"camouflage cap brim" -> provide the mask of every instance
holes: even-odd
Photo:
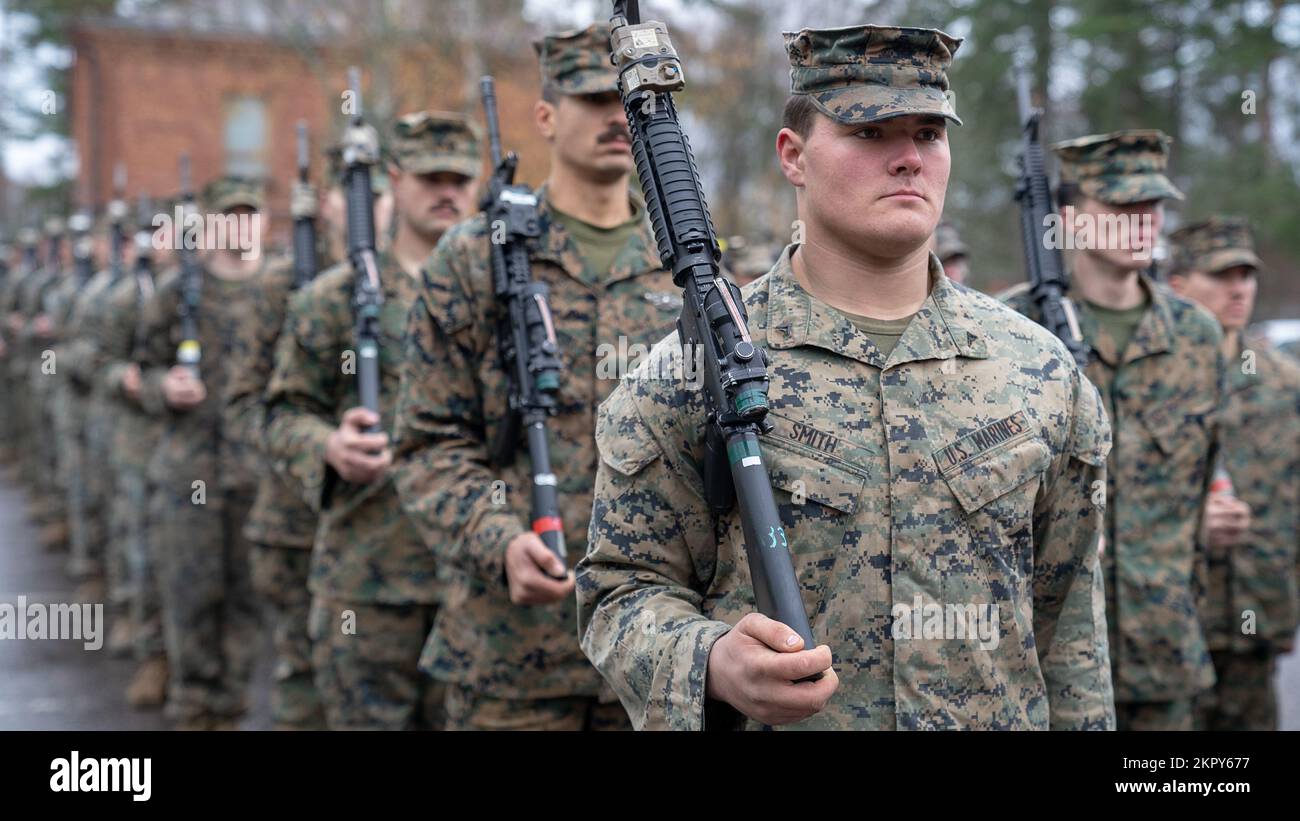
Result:
[[[1183,200],[1184,196],[1163,173],[1147,173],[1145,174],[1118,174],[1082,178],[1077,183],[1080,190],[1086,195],[1101,202],[1114,205],[1125,205],[1148,201],[1168,199]]]
[[[459,174],[469,178],[477,178],[481,172],[481,166],[479,162],[467,158],[447,156],[424,156],[405,160],[401,164],[402,170],[409,173],[420,175],[443,172]]]
[[[1252,250],[1241,248],[1230,248],[1212,252],[1197,261],[1195,267],[1209,273],[1216,273],[1233,267],[1244,266],[1257,270],[1263,269],[1263,263]]]
[[[244,207],[260,211],[263,207],[262,199],[242,193],[233,193],[229,195],[217,197],[207,203],[208,209],[215,212],[225,212],[240,207]]]
[[[908,115],[932,115],[944,117],[961,126],[962,122],[957,115],[948,94],[936,88],[900,88],[888,86],[862,85],[857,84],[808,95],[819,110],[837,122],[846,125],[873,123]]]

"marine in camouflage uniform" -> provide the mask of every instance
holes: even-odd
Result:
[[[508,426],[510,379],[496,347],[502,306],[495,297],[490,257],[490,227],[481,215],[450,230],[428,262],[418,305],[411,315],[397,424],[397,480],[403,504],[448,576],[447,596],[421,666],[446,685],[449,729],[618,729],[628,727],[625,713],[578,648],[571,580],[529,526],[531,476],[523,430]],[[629,193],[630,142],[608,55],[609,26],[599,23],[583,30],[550,35],[535,44],[540,60],[543,98],[551,123],[582,123],[542,132],[552,143],[550,179],[537,192],[540,236],[527,247],[532,279],[547,285],[561,367],[556,413],[546,425],[570,567],[583,552],[596,464],[594,438],[596,406],[613,387],[627,356],[635,357],[672,327],[681,299],[657,257],[642,205]],[[570,215],[586,192],[599,189],[609,209]],[[540,597],[522,596],[519,586],[528,573],[549,581]],[[527,569],[509,568],[512,543]],[[505,464],[493,464],[492,452],[506,453]],[[554,132],[563,130],[570,142],[561,145]]]
[[[26,391],[17,389],[25,372],[22,344],[22,331],[26,323],[19,311],[19,298],[27,280],[37,274],[39,268],[36,259],[39,236],[33,228],[20,229],[17,237],[20,256],[9,269],[0,290],[0,365],[4,381],[4,432],[7,454],[6,462],[11,464],[16,478],[21,478],[22,457],[26,450],[25,421],[21,397]]]
[[[104,321],[95,329],[103,362],[99,377],[99,388],[107,398],[107,420],[110,427],[109,463],[115,489],[110,506],[110,538],[123,544],[128,574],[128,615],[134,655],[137,667],[126,693],[128,704],[142,708],[163,706],[168,677],[155,552],[151,545],[153,527],[148,518],[150,491],[147,468],[152,449],[140,445],[162,440],[166,419],[144,411],[138,392],[127,387],[140,381],[138,358],[143,354],[143,307],[151,301],[155,292],[154,271],[170,264],[170,252],[152,249],[150,227],[141,225],[132,243],[135,258],[127,276],[109,291]],[[161,213],[171,213],[166,203],[158,205]]]
[[[242,533],[251,542],[252,580],[255,591],[264,603],[265,623],[271,634],[274,651],[271,715],[278,729],[322,729],[325,725],[323,710],[313,680],[310,643],[307,632],[310,604],[308,570],[317,521],[316,515],[284,478],[268,470],[261,473],[255,500]],[[291,260],[270,267],[262,277],[262,291],[252,315],[244,318],[237,329],[242,339],[230,363],[225,412],[227,429],[251,448],[263,451],[264,393],[274,367],[274,349],[285,319],[286,304],[296,275]]]
[[[265,445],[277,473],[289,480],[320,520],[310,561],[309,582],[312,599],[308,626],[315,680],[330,729],[441,729],[443,691],[418,670],[419,655],[434,620],[441,594],[435,558],[401,508],[390,470],[385,465],[367,472],[365,481],[349,481],[331,457],[332,443],[354,433],[358,405],[353,304],[356,274],[350,263],[326,271],[291,297],[265,402]],[[395,122],[386,150],[398,221],[393,241],[377,258],[383,301],[379,318],[380,424],[387,428],[394,416],[406,318],[418,293],[419,265],[448,226],[471,210],[482,159],[477,128],[462,114],[416,111]]]
[[[55,405],[53,396],[56,380],[50,368],[57,372],[57,357],[51,358],[55,330],[52,313],[56,306],[55,296],[65,281],[63,245],[65,222],[59,218],[49,218],[45,225],[46,247],[44,264],[40,272],[26,281],[19,298],[19,312],[24,319],[21,350],[22,382],[26,384],[23,406],[28,443],[24,468],[31,494],[33,518],[41,525],[40,540],[48,550],[67,549],[68,536],[66,496],[61,486],[58,464]]]
[[[110,615],[115,615],[120,600],[105,586],[107,530],[101,512],[107,490],[103,485],[107,474],[90,459],[88,427],[92,419],[88,412],[93,378],[97,365],[88,329],[91,312],[113,276],[107,269],[96,272],[91,218],[82,212],[70,219],[74,265],[54,297],[55,353],[58,362],[57,379],[52,395],[58,436],[60,484],[66,494],[70,540],[69,576],[84,581],[79,596],[94,601],[102,601],[108,593]],[[115,569],[111,583],[121,581]]]
[[[892,348],[875,321],[841,312],[805,289],[795,271],[812,259],[813,231],[832,239],[810,202],[824,190],[794,179],[811,245],[786,247],[770,273],[743,289],[753,343],[767,350],[771,430],[759,437],[812,634],[830,647],[798,653],[810,662],[825,657],[838,677],[838,689],[824,701],[771,721],[799,728],[874,729],[1105,729],[1114,725],[1096,549],[1101,515],[1089,497],[1092,483],[1103,478],[1109,431],[1097,396],[1058,341],[992,299],[952,284],[927,248],[932,229],[911,220],[913,264],[920,310],[897,323],[899,336]],[[738,508],[713,515],[703,485],[705,410],[702,392],[682,380],[682,345],[674,333],[601,406],[597,434],[600,457],[588,550],[577,571],[582,648],[615,688],[638,729],[758,728],[769,725],[731,706],[743,698],[710,698],[718,648],[767,627],[798,640],[788,628],[758,616]],[[956,118],[945,74],[960,41],[930,29],[859,26],[785,34],[793,86],[788,110],[813,104],[807,134],[791,124],[778,145],[818,139],[827,151],[854,150],[865,165],[885,165],[854,133],[897,128],[920,148],[920,132]],[[917,604],[985,607],[986,639],[964,632],[913,635],[906,612]],[[813,684],[773,683],[792,701]],[[771,637],[754,665],[781,661]]]
[[[144,306],[141,402],[145,409],[164,419],[163,433],[149,462],[151,542],[161,595],[164,634],[171,673],[166,713],[185,729],[230,728],[247,709],[246,689],[257,650],[258,615],[249,579],[249,545],[241,530],[253,501],[259,471],[258,453],[233,436],[224,424],[221,400],[230,377],[229,365],[242,341],[237,326],[255,311],[261,290],[258,278],[268,262],[263,254],[256,271],[238,266],[240,250],[206,250],[200,253],[201,299],[196,322],[202,358],[200,378],[205,392],[197,405],[183,408],[167,398],[167,384],[180,367],[175,364],[181,331],[178,312],[183,282],[175,269],[160,279],[152,299]],[[262,210],[261,186],[229,176],[211,182],[201,197],[208,219]],[[240,274],[217,274],[219,264]]]
[[[1300,365],[1262,340],[1247,342],[1242,335],[1254,305],[1258,273],[1263,269],[1248,223],[1240,217],[1217,215],[1179,229],[1169,237],[1174,256],[1169,285],[1181,294],[1196,300],[1216,315],[1225,331],[1224,353],[1228,363],[1226,400],[1219,421],[1219,470],[1226,472],[1230,486],[1210,491],[1234,496],[1249,507],[1249,528],[1237,536],[1217,537],[1209,506],[1202,534],[1208,549],[1208,585],[1202,613],[1217,680],[1214,690],[1206,693],[1198,715],[1198,728],[1217,730],[1276,730],[1276,696],[1272,681],[1277,656],[1290,651],[1300,611],[1297,596],[1297,549],[1300,544]]]
[[[1206,559],[1195,535],[1209,479],[1216,413],[1221,401],[1224,372],[1219,325],[1205,310],[1152,282],[1144,271],[1150,260],[1132,235],[1130,249],[1097,247],[1068,253],[1080,329],[1090,351],[1086,374],[1103,395],[1115,442],[1109,459],[1103,563],[1118,729],[1192,729],[1193,699],[1215,682],[1203,626],[1197,610]],[[1061,203],[1094,213],[1145,214],[1155,220],[1161,200],[1182,196],[1165,175],[1170,140],[1157,130],[1134,130],[1080,138],[1053,145],[1060,161]],[[1105,306],[1088,298],[1095,283],[1104,282],[1112,293],[1117,278],[1131,287],[1131,304]],[[1012,307],[1034,319],[1039,317],[1024,285],[1001,295]]]

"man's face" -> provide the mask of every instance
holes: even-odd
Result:
[[[1111,267],[1127,271],[1146,269],[1151,263],[1153,250],[1163,227],[1164,213],[1162,200],[1151,200],[1129,204],[1109,204],[1083,195],[1074,207],[1074,221],[1065,220],[1066,230],[1073,230],[1078,241],[1085,221],[1092,226],[1093,237],[1090,248],[1081,248],[1081,240],[1074,243],[1080,252],[1098,257]]]
[[[873,256],[900,257],[927,245],[942,214],[950,168],[950,157],[945,119],[930,115],[907,115],[864,125],[842,125],[818,113],[806,139],[785,128],[778,134],[777,149],[785,177],[798,189],[802,216],[826,234],[863,249]]]
[[[561,95],[555,104],[539,101],[535,110],[536,122],[541,135],[551,143],[553,162],[563,164],[583,178],[593,182],[610,184],[630,175],[633,165],[630,134],[624,109],[618,93],[613,91],[590,95]]]
[[[1257,279],[1253,268],[1244,265],[1231,267],[1214,273],[1192,271],[1184,276],[1172,276],[1169,282],[1175,291],[1197,302],[1214,314],[1226,331],[1239,331],[1245,328],[1253,311],[1257,290]]]
[[[966,256],[962,254],[958,254],[947,258],[941,261],[946,275],[953,281],[959,283],[964,283],[968,275],[968,264]]]
[[[447,229],[471,215],[477,208],[478,185],[476,180],[458,173],[438,172],[423,174],[407,173],[390,164],[389,175],[397,211],[404,223],[419,236],[430,242],[435,242]]]

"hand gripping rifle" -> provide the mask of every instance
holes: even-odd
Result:
[[[349,68],[349,81],[354,107],[353,116],[343,138],[344,183],[346,200],[348,256],[356,277],[353,302],[357,353],[358,390],[362,406],[379,415],[379,317],[383,299],[376,257],[376,237],[371,169],[379,160],[378,132],[363,120],[359,69]],[[379,432],[382,427],[373,424],[366,432]]]
[[[1016,72],[1018,110],[1023,132],[1023,141],[1019,160],[1020,172],[1017,182],[1015,196],[1020,205],[1022,236],[1030,284],[1030,296],[1038,309],[1042,325],[1063,341],[1080,369],[1087,365],[1088,348],[1082,337],[1073,306],[1067,295],[1069,286],[1060,249],[1045,247],[1042,231],[1046,221],[1055,211],[1052,201],[1039,129],[1042,111],[1031,105],[1029,76],[1022,66]]]
[[[551,468],[545,420],[555,413],[561,363],[546,283],[533,281],[527,247],[541,235],[537,196],[527,186],[514,183],[518,157],[512,152],[503,158],[493,77],[481,78],[481,92],[487,123],[493,169],[481,204],[491,236],[490,248],[495,296],[501,308],[497,332],[499,355],[510,380],[509,413],[492,450],[491,461],[498,466],[513,462],[520,425],[526,432],[532,475],[532,529],[552,552],[565,562],[566,550],[558,503],[556,480]]]
[[[184,239],[188,227],[183,223],[173,235],[182,238],[178,250],[181,271],[178,313],[180,321],[181,339],[176,356],[176,363],[185,368],[197,379],[200,375],[201,351],[197,325],[201,299],[202,273],[196,250]],[[198,211],[192,186],[189,154],[181,154],[180,163],[182,213],[184,222],[188,223],[191,215],[197,215]]]
[[[768,408],[767,356],[751,340],[740,290],[721,276],[721,256],[690,147],[679,123],[671,94],[684,87],[682,66],[662,22],[641,23],[637,0],[615,0],[611,37],[612,60],[619,73],[619,85],[633,141],[633,153],[662,263],[672,271],[674,282],[684,289],[684,304],[677,323],[684,358],[695,354],[701,364],[707,412],[704,478],[709,505],[719,515],[738,503],[758,611],[792,628],[803,638],[805,650],[815,647],[785,535],[757,437],[772,428],[765,418]]]
[[[296,290],[313,279],[318,269],[316,224],[317,208],[316,192],[310,183],[310,162],[308,133],[305,121],[298,121],[297,126],[297,156],[298,176],[293,189],[291,200],[291,211],[294,219],[293,232],[293,256],[294,274],[292,288]]]

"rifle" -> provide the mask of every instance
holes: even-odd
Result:
[[[70,217],[68,224],[69,230],[72,236],[72,249],[74,261],[74,271],[81,286],[85,285],[94,274],[92,243],[90,233],[93,227],[93,223],[89,215],[84,212],[77,212]]]
[[[137,206],[137,229],[134,239],[136,253],[133,273],[136,281],[137,290],[136,295],[137,320],[133,336],[133,354],[137,356],[142,351],[145,337],[144,307],[153,296],[154,286],[152,243],[150,229],[153,219],[151,198],[141,193]]]
[[[371,168],[379,159],[378,136],[374,128],[363,120],[359,69],[349,68],[349,83],[355,108],[351,121],[343,139],[344,187],[346,199],[348,256],[356,277],[353,302],[356,340],[358,389],[361,405],[379,415],[379,316],[383,301],[376,256],[376,239]],[[380,432],[380,425],[371,425],[365,432]]]
[[[318,270],[316,224],[317,208],[316,193],[309,180],[310,164],[308,135],[306,121],[297,122],[297,154],[298,178],[294,186],[291,201],[291,211],[294,218],[293,239],[294,261],[294,275],[292,288],[296,290],[312,280]]]
[[[1073,306],[1067,295],[1069,286],[1060,249],[1045,247],[1041,230],[1047,220],[1056,210],[1053,204],[1039,132],[1042,110],[1032,106],[1028,73],[1022,65],[1016,71],[1018,113],[1023,131],[1023,141],[1019,161],[1020,174],[1017,181],[1015,196],[1020,206],[1022,237],[1030,284],[1030,297],[1038,308],[1041,324],[1063,341],[1080,369],[1086,367],[1089,349],[1083,339]]]
[[[806,650],[815,647],[768,474],[762,459],[758,436],[773,429],[765,417],[768,410],[767,354],[752,343],[740,290],[721,275],[721,254],[689,144],[678,120],[671,93],[684,87],[682,66],[662,22],[641,23],[637,0],[615,0],[611,36],[612,61],[619,72],[619,87],[632,137],[634,157],[662,263],[672,271],[674,282],[683,289],[684,303],[677,324],[684,357],[695,355],[701,359],[707,427],[704,478],[708,501],[715,515],[728,512],[737,501],[758,610],[792,629],[802,637]]]
[[[499,432],[490,458],[495,465],[512,463],[520,426],[526,430],[532,477],[532,530],[561,561],[566,561],[566,549],[558,502],[556,479],[551,467],[545,420],[556,412],[556,397],[562,365],[545,282],[533,281],[527,248],[541,235],[537,196],[525,185],[513,183],[519,159],[512,151],[503,157],[493,77],[481,78],[481,92],[487,123],[493,169],[481,203],[490,231],[504,230],[504,242],[489,242],[495,296],[502,309],[497,327],[498,351],[509,380],[509,413]]]
[[[39,232],[34,228],[20,229],[18,239],[22,249],[22,264],[24,275],[29,274],[40,267],[39,258]]]
[[[113,284],[119,283],[125,275],[124,255],[125,251],[125,231],[128,207],[124,199],[126,172],[124,164],[118,163],[115,168],[114,177],[114,198],[108,205],[110,251],[109,262]]]
[[[178,311],[180,320],[181,340],[177,350],[176,363],[187,369],[197,379],[200,375],[201,349],[197,325],[201,299],[202,272],[196,251],[184,241],[185,229],[184,224],[176,234],[182,237],[179,252],[181,273],[180,292]],[[198,214],[191,182],[190,160],[188,154],[182,154],[180,160],[181,191],[182,211],[187,222],[190,214]]]

